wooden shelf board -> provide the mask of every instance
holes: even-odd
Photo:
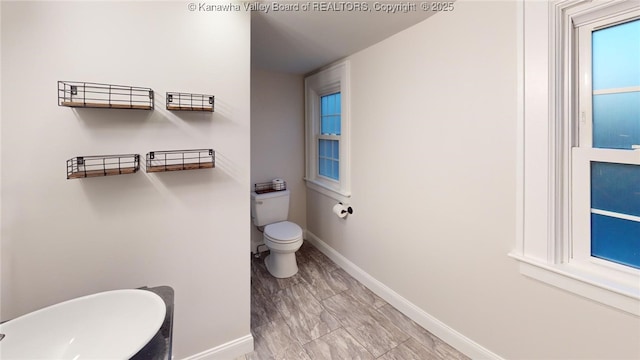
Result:
[[[211,168],[215,168],[214,163],[210,162],[206,162],[204,163],[191,163],[183,164],[163,165],[147,166],[146,173],[156,172],[174,171],[187,170],[202,169]]]
[[[117,169],[95,170],[91,170],[74,172],[68,175],[68,179],[77,179],[91,177],[97,177],[114,175],[129,174],[135,173],[138,169],[131,167]]]
[[[87,108],[104,108],[127,109],[136,109],[151,110],[152,106],[148,105],[128,104],[119,104],[97,103],[93,103],[89,102],[85,103],[81,102],[72,102],[66,101],[61,103],[62,106],[74,107]]]
[[[210,107],[189,107],[174,105],[167,105],[167,110],[187,111],[205,111],[212,112],[214,108]]]

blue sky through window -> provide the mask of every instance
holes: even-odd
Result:
[[[640,19],[592,32],[593,124],[593,147],[631,150],[633,145],[640,145],[640,91],[633,87],[640,87]],[[591,252],[593,256],[640,269],[640,197],[640,165],[598,162],[591,162]]]
[[[629,22],[595,31],[592,34],[592,55],[593,77],[593,90],[598,90],[636,86],[640,85],[640,20],[637,20]]]
[[[321,134],[326,135],[341,135],[341,93],[336,93],[331,95],[321,96]]]
[[[341,135],[341,93],[335,93],[321,97],[320,121],[321,131],[321,135],[332,135],[337,136]],[[321,138],[318,142],[318,170],[320,175],[339,181],[339,140],[335,139],[325,139]]]

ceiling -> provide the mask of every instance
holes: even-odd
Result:
[[[304,74],[370,46],[425,19],[435,12],[423,11],[418,7],[415,11],[403,13],[389,13],[374,10],[374,2],[366,2],[369,11],[323,11],[317,10],[301,11],[253,11],[251,19],[251,41],[252,65],[272,71],[289,73]],[[356,4],[349,2],[313,2],[307,3],[299,2],[303,4]],[[272,3],[260,2],[266,6]],[[285,4],[294,4],[297,2],[288,2]]]

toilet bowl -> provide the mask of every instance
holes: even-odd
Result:
[[[270,250],[270,254],[265,258],[265,264],[270,274],[278,278],[286,278],[295,275],[298,270],[295,253],[301,246],[303,242],[303,233],[301,228],[296,224],[287,220],[288,214],[290,194],[289,190],[284,189],[263,193],[251,192],[251,214],[254,225],[263,230],[263,239],[264,245]]]
[[[278,278],[287,278],[293,276],[298,272],[298,268],[295,253],[301,246],[303,242],[302,230],[297,224],[287,221],[283,221],[267,225],[264,229],[264,233],[263,240],[270,253],[265,259],[265,265],[270,274]]]

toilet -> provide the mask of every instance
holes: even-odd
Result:
[[[251,214],[254,225],[260,227],[264,226],[263,235],[263,240],[270,253],[265,259],[265,265],[270,274],[277,278],[287,278],[293,276],[298,272],[298,268],[295,253],[301,246],[303,242],[303,236],[302,229],[297,224],[287,221],[288,215],[290,194],[289,190],[283,190],[259,194],[255,192],[251,192]]]

